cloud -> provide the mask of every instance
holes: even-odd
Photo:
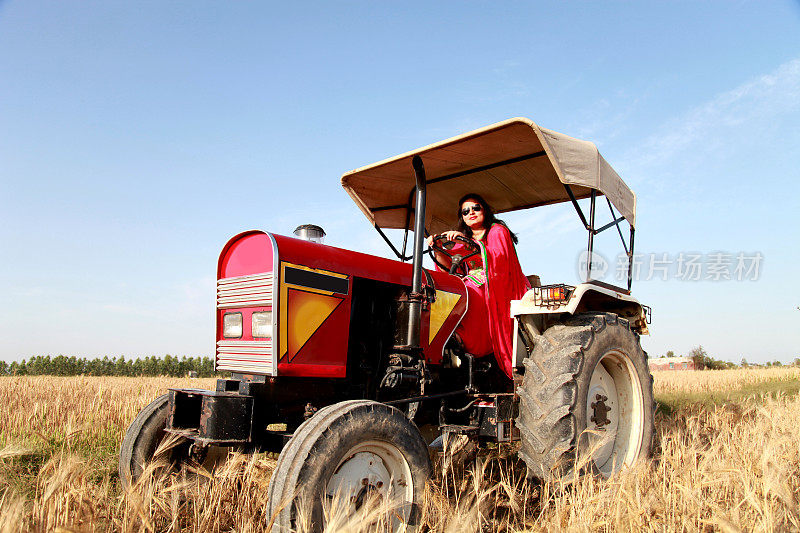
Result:
[[[203,317],[209,315],[209,309],[213,309],[216,303],[216,281],[215,277],[209,276],[203,276],[193,279],[187,280],[179,285],[176,292],[174,305],[179,315],[194,317]]]
[[[110,313],[143,317],[157,317],[159,312],[151,307],[131,305],[129,304],[109,303],[111,304],[105,304],[101,306],[102,310]]]
[[[500,215],[518,235],[528,242],[534,242],[541,247],[549,246],[558,242],[567,234],[579,232],[582,228],[577,214],[571,204],[566,204],[557,206],[550,206],[543,208],[529,209],[513,213],[505,213]]]
[[[502,75],[504,76],[510,73],[515,72],[522,66],[518,60],[512,59],[507,59],[500,61],[499,65],[492,69],[492,72],[496,75]]]
[[[634,91],[626,89],[620,90],[611,98],[601,98],[596,100],[576,113],[576,120],[570,123],[566,131],[570,131],[572,136],[593,141],[601,150],[606,146],[629,133],[636,113],[642,105],[650,100],[652,88],[647,88],[640,91]]]
[[[32,298],[39,299],[48,295],[50,291],[44,287],[40,286],[30,286],[28,287],[24,286],[22,287],[14,287],[11,292],[13,297],[20,300]]]
[[[732,141],[756,137],[770,129],[787,114],[800,109],[800,57],[783,64],[771,73],[758,76],[733,89],[719,94],[710,100],[665,123],[658,131],[631,150],[626,158],[628,164],[639,172],[643,169],[681,161],[685,164],[692,164],[701,158],[713,153],[718,157],[740,150],[743,143]]]
[[[198,320],[209,319],[214,308],[216,293],[215,289],[216,281],[214,277],[208,276],[203,276],[190,279],[178,279],[166,280],[166,285],[157,291],[141,291],[133,288],[127,291],[115,293],[104,293],[103,298],[112,300],[100,304],[100,308],[107,313],[121,317],[155,320],[166,323],[181,322],[188,320]]]

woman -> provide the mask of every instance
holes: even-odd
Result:
[[[459,226],[457,231],[448,231],[443,234],[449,241],[459,236],[471,239],[480,247],[482,261],[468,261],[470,272],[464,279],[468,292],[469,310],[456,331],[461,339],[466,351],[476,356],[483,356],[493,352],[501,369],[511,379],[513,368],[513,345],[514,323],[510,315],[510,301],[518,299],[531,287],[521,268],[513,245],[517,243],[517,238],[502,221],[496,218],[493,211],[480,195],[468,194],[459,201]],[[435,251],[440,262],[448,266],[449,258],[444,254]],[[434,242],[432,235],[427,241],[429,246]]]

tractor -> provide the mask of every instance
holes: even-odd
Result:
[[[636,197],[592,144],[541,127],[526,118],[513,118],[345,173],[340,183],[396,256],[394,260],[333,247],[321,243],[322,229],[305,225],[291,237],[254,229],[235,236],[222,248],[217,267],[215,368],[231,375],[217,381],[215,390],[171,389],[142,410],[125,434],[120,451],[119,474],[124,486],[136,482],[164,439],[178,440],[168,456],[171,465],[205,461],[215,449],[280,453],[269,487],[269,511],[277,531],[297,530],[301,514],[311,530],[323,529],[325,502],[342,501],[346,512],[357,513],[369,501],[392,502],[389,530],[413,531],[419,523],[422,492],[432,472],[431,456],[450,454],[452,442],[469,443],[476,451],[506,445],[517,452],[532,478],[557,481],[578,473],[608,476],[650,455],[654,433],[652,379],[639,337],[647,333],[651,310],[631,296]],[[589,236],[585,283],[542,285],[531,275],[532,288],[507,308],[514,325],[512,379],[501,372],[491,356],[480,358],[466,352],[454,332],[472,306],[458,265],[476,251],[437,238],[433,247],[452,257],[450,271],[423,268],[425,238],[456,227],[454,202],[466,193],[478,193],[500,213],[570,201]],[[627,288],[592,279],[593,236],[612,228],[618,232],[628,260]],[[604,196],[612,219],[603,225],[595,220]]]

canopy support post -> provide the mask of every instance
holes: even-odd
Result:
[[[615,225],[621,240],[624,251],[628,254],[628,247],[626,244],[619,225],[619,222],[625,219],[622,217],[617,218],[611,203],[607,196],[606,198],[612,217],[612,219],[616,219],[613,225]],[[607,228],[605,227],[597,232]]]
[[[594,230],[596,205],[596,192],[593,188],[591,192],[590,217],[590,221],[588,227],[589,232],[588,247],[587,270],[587,281],[591,280],[593,245],[593,239],[595,232]]]
[[[379,234],[390,247],[397,257],[402,261],[409,259],[406,257],[399,251],[397,249],[383,231],[377,224],[373,224],[375,228]]]
[[[628,291],[630,291],[632,286],[633,263],[634,255],[634,238],[635,230],[632,225],[630,228],[630,239],[628,256],[629,260],[628,269]]]
[[[613,226],[617,225],[625,219],[624,217],[619,217],[598,229],[593,232],[594,234],[598,234]]]
[[[568,194],[575,209],[582,223],[587,230],[592,230],[588,224],[580,206],[569,185],[563,184],[565,189]]]

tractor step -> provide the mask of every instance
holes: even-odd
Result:
[[[167,424],[165,430],[170,433],[177,434],[203,445],[229,446],[246,444],[252,441],[253,397],[232,392],[195,389],[169,389]]]

